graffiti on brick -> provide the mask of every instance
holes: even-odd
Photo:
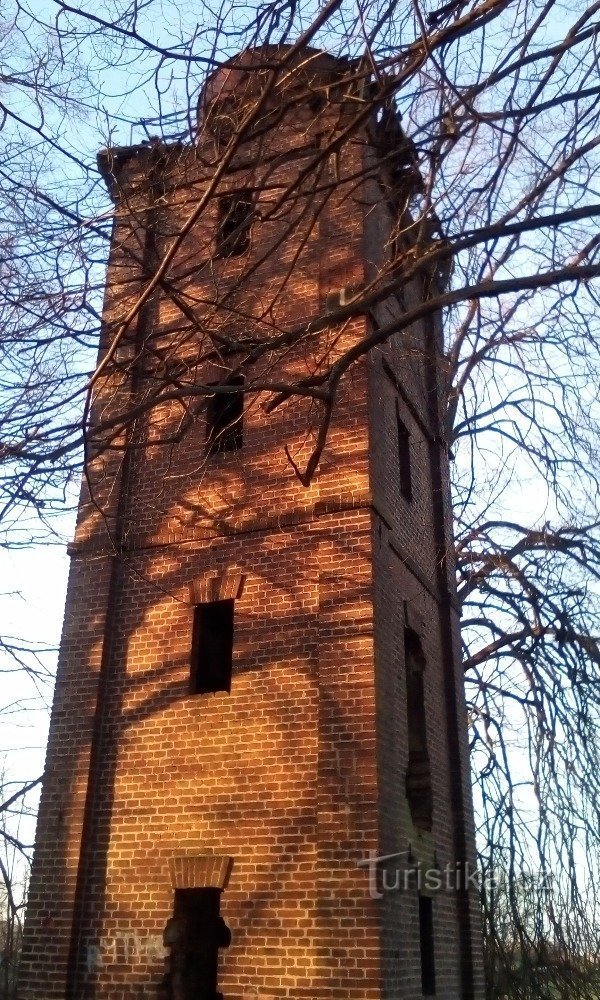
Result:
[[[87,964],[87,972],[90,974],[112,965],[130,965],[163,961],[166,954],[161,935],[141,934],[137,932],[120,932],[96,942],[88,942],[86,950]]]

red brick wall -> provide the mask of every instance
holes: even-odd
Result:
[[[174,904],[169,861],[178,855],[213,853],[235,859],[220,911],[233,931],[231,947],[221,954],[219,984],[226,998],[405,998],[421,996],[415,892],[369,897],[367,872],[356,865],[369,854],[412,849],[443,864],[455,858],[456,823],[470,827],[469,801],[452,805],[450,771],[456,766],[467,783],[466,728],[460,733],[462,760],[451,760],[443,660],[453,656],[442,648],[430,446],[404,401],[401,410],[412,437],[414,498],[408,507],[397,488],[394,372],[424,424],[430,423],[425,375],[425,331],[416,330],[408,354],[404,339],[355,366],[340,394],[318,474],[309,488],[301,486],[283,452],[286,443],[297,461],[306,460],[314,405],[285,405],[269,416],[250,395],[245,413],[243,450],[205,460],[203,410],[184,438],[166,447],[160,440],[176,431],[182,414],[172,402],[137,419],[132,439],[149,447],[97,459],[91,473],[102,512],[83,495],[75,545],[26,931],[21,986],[22,1000],[65,997],[121,1000],[154,996],[163,971],[162,930]],[[363,133],[326,169],[341,180],[314,226],[305,218],[314,193],[300,191],[291,216],[274,218],[255,229],[250,258],[211,263],[216,212],[211,201],[173,264],[196,307],[225,329],[243,307],[257,327],[261,301],[274,301],[273,318],[285,328],[318,311],[328,292],[364,281],[384,230],[367,221],[365,190],[349,179],[360,170],[366,150]],[[236,605],[232,694],[188,694],[192,612],[189,585],[200,577],[238,572],[246,579]],[[434,778],[435,822],[432,834],[421,838],[412,826],[403,790],[407,750],[402,644],[405,610],[421,633],[427,657],[426,702]],[[122,187],[106,299],[107,338],[136,297],[143,269],[146,180],[154,152],[146,148],[119,168]],[[227,184],[258,189],[260,214],[267,220],[282,190],[299,176],[297,156],[273,166],[266,154],[309,143],[320,122],[310,114],[279,125],[276,136],[247,146]],[[200,149],[173,153],[162,179],[167,192],[156,220],[159,246],[195,206],[208,181]],[[154,298],[137,323],[137,336],[158,347],[167,340],[191,366],[199,347],[177,308],[164,297]],[[435,903],[439,995],[458,998],[460,930],[455,897],[447,893]],[[355,321],[335,344],[336,329],[269,366],[269,358],[253,368],[253,376],[283,379],[309,373],[317,351],[340,351],[365,330]],[[99,384],[95,407],[99,420],[130,393],[139,401],[152,386],[148,370],[138,367],[133,386],[116,365]],[[258,264],[254,276],[237,281],[247,262]],[[198,372],[202,380],[220,377],[216,365]],[[283,235],[276,253],[265,253]]]

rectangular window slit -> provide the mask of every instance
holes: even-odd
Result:
[[[230,195],[225,195],[220,198],[218,204],[218,216],[216,246],[218,257],[225,258],[243,255],[249,250],[250,246],[251,229],[254,213],[253,199],[247,192],[238,192]]]
[[[430,759],[428,752],[424,677],[426,665],[425,654],[419,637],[411,628],[404,628],[404,652],[406,683],[406,697],[408,740],[408,762],[406,774],[406,792],[413,821],[418,829],[430,831],[432,827],[433,815],[433,796]]]
[[[222,383],[214,383],[215,386],[229,386],[233,387],[231,391],[217,392],[207,400],[206,437],[209,455],[235,451],[239,450],[243,445],[244,383],[244,376],[235,376]]]
[[[433,901],[431,897],[419,895],[419,922],[421,970],[422,994],[426,996],[436,995],[433,919]]]
[[[194,613],[190,682],[190,693],[197,694],[222,691],[231,692],[234,620],[234,599],[228,599],[204,603],[195,606]]]
[[[398,446],[398,465],[400,493],[409,503],[412,499],[412,481],[410,447],[410,434],[406,426],[400,416],[398,403],[396,403],[397,436]]]

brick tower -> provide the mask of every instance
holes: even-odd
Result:
[[[339,384],[324,451],[308,486],[295,473],[309,462],[323,405],[310,395],[284,399],[273,409],[265,405],[279,387],[302,380],[420,302],[431,275],[374,304],[368,317],[344,315],[345,304],[372,284],[410,244],[389,237],[398,221],[397,189],[416,176],[398,126],[369,114],[346,62],[312,50],[281,47],[246,52],[210,77],[201,102],[202,127],[195,145],[151,143],[101,153],[100,163],[116,206],[105,302],[105,331],[94,405],[92,456],[76,529],[23,952],[20,1000],[210,1000],[221,993],[227,1000],[377,1000],[431,995],[466,1000],[480,995],[474,902],[460,875],[473,853],[467,739],[451,561],[447,458],[439,428],[437,373],[440,339],[438,322],[427,317],[356,360]],[[328,312],[332,317],[298,340],[284,334]],[[232,126],[242,122],[242,140],[230,156]],[[442,888],[422,876],[428,868],[442,872]],[[122,427],[114,415],[128,410],[136,415]],[[175,387],[185,385],[183,407]]]

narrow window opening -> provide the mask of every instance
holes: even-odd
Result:
[[[397,438],[398,442],[398,463],[400,492],[404,499],[409,502],[412,501],[412,481],[410,447],[410,434],[406,426],[400,416],[398,403],[396,403]]]
[[[229,599],[200,604],[195,607],[194,614],[190,682],[190,694],[200,694],[222,691],[231,692],[234,620],[234,599]]]
[[[253,201],[250,195],[244,192],[222,196],[218,201],[217,255],[222,258],[244,255],[250,248],[251,229],[254,212]]]
[[[412,629],[406,628],[404,636],[408,738],[408,763],[406,775],[406,792],[413,821],[417,828],[428,831],[432,829],[433,807],[433,800],[430,763],[427,744],[424,675],[426,663],[420,639]]]
[[[435,961],[433,918],[433,901],[431,897],[419,895],[419,924],[422,994],[426,996],[436,995]]]
[[[215,383],[215,385],[224,385],[235,387],[229,392],[218,392],[208,398],[206,426],[206,436],[209,455],[235,451],[240,450],[243,444],[244,384],[244,376],[236,376],[229,379],[224,383]]]
[[[229,946],[231,939],[230,931],[219,913],[220,903],[220,890],[212,888],[176,889],[173,915],[166,924],[163,934],[164,946],[169,949],[166,970],[160,989],[161,1000],[197,1000],[201,997],[207,1000],[216,1000],[220,995],[217,991],[218,965],[218,950]]]
[[[221,146],[227,144],[233,136],[239,124],[239,107],[237,101],[233,98],[221,97],[210,106],[206,115],[206,126],[216,139],[217,145]]]
[[[312,92],[308,100],[308,106],[313,114],[317,115],[323,110],[326,104],[326,99],[324,94]]]

